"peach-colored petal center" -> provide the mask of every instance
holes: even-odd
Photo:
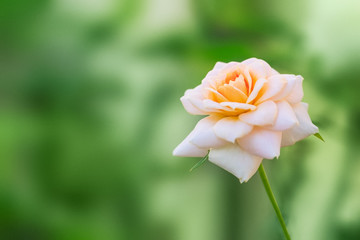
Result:
[[[266,78],[259,78],[261,75],[254,74],[252,70],[247,65],[239,64],[225,69],[212,78],[212,81],[208,81],[203,93],[204,98],[212,102],[212,104],[230,103],[243,104],[249,104],[255,107],[260,103],[258,101],[268,88]],[[242,113],[252,111],[249,109],[244,109],[240,110],[236,109],[232,109],[226,106],[227,109],[217,110],[216,113],[222,112],[220,113],[226,116],[235,116]]]
[[[227,73],[223,75],[207,88],[206,98],[213,101],[218,103],[225,102],[231,102],[244,103],[249,102],[248,99],[251,94],[255,89],[254,88],[256,84],[257,80],[256,76],[254,74],[250,74],[249,69],[245,66],[240,66],[240,67]],[[256,89],[257,93],[260,90],[262,94],[264,90]]]

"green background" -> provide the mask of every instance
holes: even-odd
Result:
[[[272,1],[159,0],[53,0],[0,0],[0,239],[94,239],[157,240],[282,239],[281,229],[257,173],[247,184],[240,184],[237,178],[208,162],[192,173],[187,172],[199,159],[172,157],[172,150],[191,130],[200,118],[186,113],[179,100],[186,89],[195,87],[217,61],[240,61],[252,57],[264,59],[280,73],[303,74],[305,97],[313,122],[318,125],[326,143],[311,137],[281,151],[279,160],[265,160],[264,164],[293,240],[307,240],[360,239],[360,94],[360,29],[359,0]]]

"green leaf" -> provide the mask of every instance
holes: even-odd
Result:
[[[316,133],[313,135],[322,141],[325,142],[323,138],[320,134],[321,133]]]
[[[191,172],[195,169],[199,167],[207,160],[208,160],[208,157],[209,153],[204,157],[197,163],[189,170]]]

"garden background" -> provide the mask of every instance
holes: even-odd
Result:
[[[283,148],[279,159],[263,161],[274,191],[285,217],[290,232],[294,240],[311,240],[360,239],[360,66],[360,2],[356,0],[304,0],[300,1],[230,0],[217,1],[213,0],[75,0],[1,0],[0,5],[0,239],[79,239],[102,240],[122,239],[173,240],[263,239],[274,240],[283,238],[281,229],[257,173],[247,184],[240,184],[237,178],[208,162],[192,173],[188,171],[199,159],[172,157],[172,150],[188,134],[200,117],[187,114],[179,101],[185,90],[196,86],[217,61],[240,61],[252,57],[264,59],[281,73],[301,74],[304,78],[305,102],[310,103],[309,111],[314,123],[318,125],[326,143],[311,136],[291,147]]]

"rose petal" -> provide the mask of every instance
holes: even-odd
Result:
[[[211,71],[210,70],[202,81],[203,84],[214,82],[215,78],[216,80],[218,76],[221,75],[222,70],[227,67],[228,64],[221,62],[217,62]]]
[[[201,103],[202,101],[198,99],[192,99],[186,96],[184,96],[180,98],[180,99],[184,107],[187,112],[193,115],[205,115],[207,114],[206,111],[201,110],[195,106],[197,105],[201,105]],[[193,104],[196,103],[197,101],[197,104]]]
[[[250,94],[246,102],[247,103],[249,103],[255,99],[264,85],[267,81],[266,79],[262,78],[257,80],[254,86],[254,88]]]
[[[230,102],[223,102],[219,104],[224,107],[231,107],[229,108],[234,109],[251,110],[255,110],[256,108],[256,106],[249,104],[244,103]]]
[[[230,62],[225,65],[227,66],[225,66],[220,69],[219,70],[219,76],[223,77],[222,78],[222,80],[225,80],[229,74],[231,74],[235,71],[239,69],[240,63],[238,62]]]
[[[277,74],[277,72],[265,61],[261,59],[254,58],[250,58],[242,62],[244,64],[248,65],[250,69],[251,74],[257,79],[261,78],[265,78],[275,74]]]
[[[274,96],[284,89],[285,86],[287,82],[281,75],[275,75],[270,77],[266,80],[268,80],[266,84],[266,90],[264,93],[257,101],[258,104],[273,97]]]
[[[268,75],[268,69],[266,69],[266,66],[259,60],[253,62],[248,65],[250,70],[251,75],[255,77],[255,79],[266,78]]]
[[[195,127],[193,131],[193,135],[190,137],[189,142],[195,145],[200,148],[204,148],[206,149],[220,147],[227,143],[226,142],[226,141],[216,136],[214,132],[213,127],[221,118],[216,116],[209,116],[200,120]]]
[[[226,140],[227,141],[234,143],[236,139],[246,135],[247,134],[251,131],[253,127],[252,126],[245,123],[238,119],[238,117],[225,117],[227,118],[223,118],[217,122],[213,128],[216,135],[221,138]]]
[[[292,145],[298,141],[318,132],[318,127],[313,124],[308,114],[308,106],[306,103],[300,102],[300,103],[293,105],[293,109],[297,118],[299,122],[299,124],[290,129],[283,132],[283,136],[281,146],[287,146]]]
[[[254,57],[252,58],[250,58],[243,61],[240,63],[243,64],[248,65],[257,61],[258,60],[260,60]]]
[[[202,103],[203,99],[203,89],[201,84],[193,89],[186,90],[184,96],[180,98],[181,101],[186,111],[194,115],[204,115],[208,114]]]
[[[280,155],[281,132],[272,131],[260,128],[254,128],[251,133],[237,140],[237,144],[238,143],[240,147],[251,154],[264,158],[268,159],[272,159]]]
[[[213,69],[216,70],[220,70],[226,66],[227,64],[223,62],[216,62],[216,63]]]
[[[258,105],[256,110],[239,115],[239,119],[240,119],[245,122],[252,125],[257,125],[262,126],[267,125],[274,124],[277,114],[277,108],[276,104],[272,101],[267,101]]]
[[[298,124],[298,121],[292,108],[290,104],[285,101],[282,101],[277,103],[278,114],[277,115],[274,125],[270,127],[267,127],[268,129],[276,131],[283,131],[291,128]]]
[[[211,88],[206,88],[207,91],[208,89],[208,95],[209,95],[212,97],[210,98],[216,100],[216,102],[220,102],[229,101],[223,94]]]
[[[286,80],[286,83],[284,88],[277,94],[270,99],[274,101],[279,101],[285,99],[291,93],[295,86],[297,81],[298,81],[296,76],[291,74],[278,74],[280,75],[275,75],[276,77],[280,77]]]
[[[173,154],[174,156],[191,157],[203,157],[207,154],[208,150],[209,149],[204,149],[200,148],[189,142],[189,141],[193,135],[193,130],[177,147],[173,150]]]
[[[235,144],[230,144],[221,148],[215,149],[211,149],[209,155],[209,161],[217,165],[236,176],[241,182],[245,182],[249,180],[256,172],[262,160],[262,158],[252,155],[244,151],[238,146]]]
[[[292,90],[288,96],[287,95],[286,99],[288,102],[293,104],[298,103],[301,101],[304,95],[303,90],[302,84],[303,80],[303,77],[299,75],[295,77],[295,84]]]
[[[229,84],[229,85],[234,87],[241,91],[243,94],[247,96],[248,95],[246,95],[248,91],[246,87],[245,80],[243,75],[239,75],[239,77],[237,77],[234,81],[230,81]]]
[[[219,93],[227,99],[232,102],[245,102],[247,98],[247,95],[237,88],[228,84],[224,84],[224,85],[219,87],[218,89]]]
[[[252,79],[249,71],[249,67],[245,65],[242,66],[243,75],[245,82],[245,83],[247,86],[247,93],[245,94],[249,95],[251,91],[253,84],[253,79]]]
[[[215,113],[218,112],[229,111],[229,109],[223,106],[219,103],[211,100],[206,99],[202,101],[203,106],[206,111],[211,113],[211,112]]]
[[[212,100],[206,99],[203,100],[195,98],[185,98],[181,100],[184,101],[189,101],[195,108],[199,110],[199,113],[201,112],[203,114],[196,114],[197,115],[208,115],[214,113],[220,113],[229,112],[233,111],[233,110],[225,106],[219,104],[219,103]],[[195,112],[193,110],[191,114],[195,114]],[[185,109],[189,112],[190,108]],[[248,109],[249,107],[245,108]]]

